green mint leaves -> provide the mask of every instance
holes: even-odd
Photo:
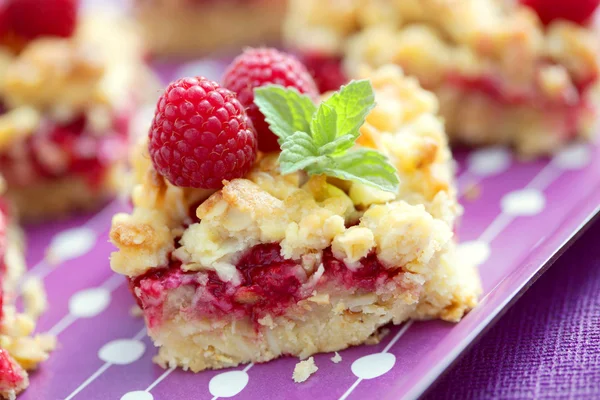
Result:
[[[368,114],[375,106],[374,92],[368,80],[360,80],[351,82],[316,107],[310,98],[300,93],[295,89],[274,85],[263,86],[255,89],[255,103],[263,114],[272,131],[278,138],[282,150],[279,159],[282,174],[287,174],[303,169],[310,175],[320,174],[363,183],[390,192],[397,192],[399,182],[396,170],[382,153],[366,148],[352,149],[360,134],[360,128],[364,123]]]

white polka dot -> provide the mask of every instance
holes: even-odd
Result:
[[[99,358],[105,362],[114,364],[123,365],[132,363],[138,360],[143,354],[145,350],[145,344],[139,340],[131,339],[117,339],[106,344],[100,349],[98,354]]]
[[[89,318],[97,315],[106,309],[110,302],[111,296],[109,290],[99,287],[97,288],[86,289],[75,293],[69,300],[69,312],[75,316],[81,318]]]
[[[120,399],[121,400],[153,400],[154,398],[152,394],[146,391],[140,391],[142,390],[138,391],[135,391],[129,392],[123,395]]]
[[[214,61],[195,61],[193,62],[187,63],[178,69],[176,74],[178,78],[186,77],[203,76],[209,79],[216,80],[220,80],[224,69],[222,64]]]
[[[227,372],[221,373],[212,378],[209,383],[209,390],[211,394],[216,397],[221,397],[225,398],[232,397],[240,393],[245,388],[249,381],[249,377],[247,373],[243,371],[231,371]]]
[[[351,367],[352,372],[358,377],[364,379],[371,379],[383,375],[392,369],[397,358],[391,353],[376,353],[370,355],[364,356],[354,361]]]
[[[531,216],[539,213],[545,208],[545,197],[540,191],[533,189],[524,189],[520,190],[514,191],[504,195],[501,201],[501,207],[504,213],[514,216]]]
[[[96,240],[96,235],[94,231],[88,228],[74,228],[72,229],[66,230],[54,236],[51,242],[49,250],[49,257],[55,261],[63,261],[79,257],[85,254],[94,247]]]
[[[561,168],[569,170],[574,169],[581,169],[588,165],[591,160],[591,151],[588,145],[581,143],[575,143],[565,148],[556,154],[552,160],[553,164]]]
[[[476,175],[484,177],[496,175],[505,171],[510,167],[512,158],[509,150],[502,147],[492,147],[488,148],[485,148],[473,151],[469,156],[467,160],[469,170]]]
[[[471,241],[460,243],[457,250],[457,257],[462,260],[463,259],[471,261],[477,266],[483,264],[489,257],[491,252],[489,244],[485,242],[476,240],[475,241]]]

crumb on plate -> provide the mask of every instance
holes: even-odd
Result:
[[[342,360],[342,359],[341,355],[337,352],[335,352],[335,354],[332,358],[331,356],[331,361],[336,364],[341,362]]]
[[[309,358],[296,364],[293,374],[293,378],[294,382],[299,383],[306,381],[308,378],[318,370],[318,368],[315,363],[313,357],[309,357]]]

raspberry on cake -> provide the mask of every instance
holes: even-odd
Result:
[[[132,25],[116,16],[98,13],[77,18],[77,2],[72,0],[14,0],[0,5],[3,24],[0,40],[0,171],[8,184],[8,195],[18,207],[20,216],[26,220],[36,220],[54,217],[74,210],[95,208],[116,194],[119,171],[127,155],[128,129],[129,119],[140,96],[143,85],[140,78],[144,76],[141,48]]]
[[[356,77],[362,64],[376,67],[389,63],[399,64],[407,74],[417,77],[422,85],[437,94],[450,139],[471,145],[504,144],[514,146],[523,156],[535,156],[554,152],[572,140],[591,137],[598,111],[600,40],[593,26],[593,14],[599,2],[595,0],[562,1],[558,0],[405,0],[401,1],[353,0],[342,2],[331,0],[290,0],[283,36],[288,46],[310,61],[317,81],[335,81],[341,73],[351,78]],[[335,72],[336,60],[341,60],[339,72]]]
[[[13,217],[6,199],[0,198],[0,398],[14,399],[16,395],[28,386],[28,376],[26,371],[35,369],[39,364],[47,359],[51,350],[55,348],[55,338],[45,334],[32,335],[36,320],[46,307],[46,300],[43,288],[39,280],[27,280],[19,290],[19,281],[25,271],[23,252],[23,241],[22,234]],[[24,313],[16,312],[15,302],[18,295],[22,295],[24,302]],[[4,188],[3,180],[0,184]]]
[[[132,158],[139,181],[133,192],[133,213],[114,216],[110,238],[119,250],[111,255],[111,269],[128,277],[131,291],[142,310],[149,334],[160,349],[155,361],[164,366],[179,366],[193,371],[229,367],[248,362],[265,362],[286,354],[306,358],[315,353],[333,351],[375,340],[381,327],[388,323],[400,324],[408,319],[440,318],[456,322],[476,304],[480,289],[478,274],[469,261],[456,259],[453,227],[460,210],[453,185],[453,164],[441,121],[436,115],[437,100],[395,66],[385,66],[375,71],[367,70],[356,80],[317,104],[295,89],[273,84],[256,88],[253,99],[281,144],[281,153],[259,153],[253,168],[236,179],[224,180],[220,189],[175,186],[152,165],[147,145],[139,147]],[[185,122],[164,137],[174,138],[190,126]],[[158,101],[157,113],[172,104],[167,97]],[[190,109],[202,106],[184,92]]]
[[[299,92],[305,94],[314,99],[318,97],[317,87],[305,66],[292,56],[274,49],[265,48],[248,49],[234,60],[225,73],[223,79],[225,87],[236,93],[241,104],[245,107],[257,133],[259,150],[264,152],[279,151],[278,137],[271,132],[268,125],[259,109],[254,103],[254,88],[270,84],[277,84],[282,86],[295,88]]]
[[[287,0],[134,0],[134,9],[141,26],[145,43],[151,54],[158,56],[187,56],[200,54],[219,53],[240,49],[245,46],[280,42],[281,26]]]

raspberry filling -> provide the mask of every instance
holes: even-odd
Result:
[[[85,116],[80,116],[68,123],[60,124],[48,120],[43,122],[38,130],[23,140],[14,144],[0,155],[0,170],[9,184],[16,186],[25,186],[41,180],[55,179],[68,176],[76,176],[84,178],[92,188],[100,185],[108,168],[116,161],[125,157],[129,122],[129,113],[123,112],[112,117],[110,132],[97,134],[91,132],[86,129],[87,122]]]
[[[281,255],[281,249],[278,243],[255,245],[239,261],[236,266],[241,276],[241,284],[237,286],[221,280],[214,271],[200,272],[187,272],[182,270],[180,262],[175,261],[165,268],[152,269],[144,274],[130,280],[130,287],[139,305],[144,311],[150,327],[159,325],[162,320],[169,318],[169,312],[179,312],[179,308],[187,315],[200,317],[213,316],[222,317],[229,315],[235,318],[249,317],[255,324],[266,315],[276,316],[284,314],[286,309],[299,301],[311,296],[314,287],[307,287],[308,278],[302,266],[296,261],[284,259]],[[323,264],[325,272],[318,285],[332,284],[350,289],[373,291],[378,287],[391,281],[402,272],[401,268],[390,270],[385,268],[373,253],[359,261],[361,266],[355,270],[348,269],[343,261],[336,259],[329,248],[323,252]],[[184,286],[193,290],[192,300],[180,301],[181,299],[167,298],[169,291]]]

